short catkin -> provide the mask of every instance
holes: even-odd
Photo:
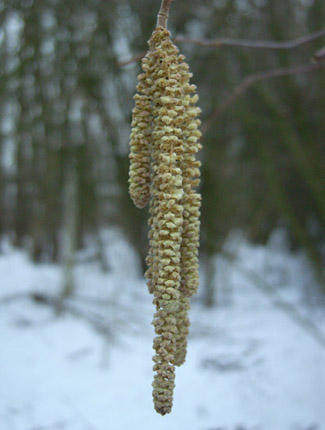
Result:
[[[153,399],[156,411],[163,415],[171,412],[175,382],[175,365],[180,365],[185,361],[187,338],[189,327],[188,312],[190,308],[190,298],[198,289],[198,256],[201,195],[195,190],[199,185],[200,163],[195,156],[201,147],[199,143],[200,133],[198,129],[200,109],[196,105],[198,98],[195,85],[190,84],[191,74],[183,56],[171,40],[169,31],[159,26],[154,31],[149,41],[149,50],[142,62],[142,72],[138,77],[137,93],[134,97],[135,105],[132,114],[132,128],[130,138],[130,152],[129,189],[131,197],[137,207],[142,208],[150,201],[149,208],[149,252],[146,260],[148,267],[146,274],[149,292],[153,295],[153,302],[156,308],[153,323],[156,335],[153,345],[155,352],[153,359],[154,363]]]

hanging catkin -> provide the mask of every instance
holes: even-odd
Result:
[[[183,157],[181,161],[181,165],[183,181],[183,190],[184,192],[182,201],[183,209],[183,227],[181,251],[181,274],[180,303],[179,310],[177,314],[177,326],[178,330],[177,341],[177,349],[174,361],[174,364],[179,366],[184,363],[186,357],[187,339],[189,325],[188,312],[190,308],[189,298],[196,292],[198,285],[198,262],[199,228],[200,204],[201,196],[193,188],[199,185],[200,169],[200,162],[196,160],[196,154],[201,146],[198,141],[201,134],[197,127],[200,125],[200,120],[195,118],[200,114],[200,109],[194,105],[198,100],[197,94],[191,95],[196,92],[196,87],[190,84],[191,73],[183,55],[179,55],[178,59],[179,63],[179,71],[181,78],[181,83],[183,90],[183,97],[182,101],[185,111],[182,118],[183,144],[184,150]]]
[[[138,84],[136,88],[137,92],[134,97],[135,102],[135,106],[132,112],[132,128],[130,138],[130,152],[129,157],[130,161],[129,174],[129,193],[135,205],[139,208],[145,207],[149,201],[150,195],[150,154],[152,114],[152,103],[150,91],[151,86],[150,77],[150,50],[142,61],[142,67],[144,72],[138,75]]]
[[[200,164],[196,159],[196,154],[200,147],[198,140],[200,136],[198,116],[201,110],[195,106],[198,99],[195,86],[190,84],[191,74],[183,56],[171,41],[169,31],[159,26],[153,33],[149,43],[149,51],[142,63],[143,72],[139,76],[132,121],[129,188],[132,199],[138,207],[144,207],[150,198],[149,239],[150,250],[146,261],[148,266],[146,273],[149,291],[154,297],[153,302],[156,307],[153,323],[156,335],[153,346],[155,350],[154,363],[153,399],[156,411],[162,415],[171,412],[175,382],[175,366],[184,363],[186,354],[186,340],[189,328],[188,311],[190,306],[189,299],[198,288],[198,260],[200,195],[194,190],[199,184]]]

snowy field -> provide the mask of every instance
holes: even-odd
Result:
[[[191,333],[186,363],[177,370],[174,405],[171,415],[161,417],[155,413],[151,399],[153,329],[151,323],[153,308],[145,283],[138,272],[135,256],[119,236],[111,234],[107,257],[112,270],[103,274],[95,263],[78,264],[75,274],[78,286],[77,298],[69,301],[62,316],[57,318],[52,305],[31,299],[31,293],[53,297],[57,296],[62,279],[61,269],[53,265],[32,265],[25,254],[4,244],[0,260],[0,430],[283,430],[325,430],[325,321],[322,307],[313,302],[313,280],[302,257],[290,255],[276,238],[266,247],[253,247],[233,241],[230,250],[237,249],[233,261],[219,259],[216,263],[219,306],[207,310],[197,299],[192,303],[191,320]],[[308,286],[311,294],[304,293]]]

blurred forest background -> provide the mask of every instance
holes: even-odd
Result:
[[[144,51],[155,24],[160,1],[149,7],[147,1],[111,0],[107,1],[93,0],[8,0],[0,3],[0,234],[9,238],[15,246],[28,249],[34,261],[63,261],[68,273],[73,264],[73,255],[92,238],[98,251],[95,257],[100,259],[104,268],[110,268],[103,252],[101,229],[111,225],[121,230],[139,255],[142,267],[147,250],[147,211],[134,208],[128,194],[128,153],[131,113],[139,62],[122,63]],[[240,231],[252,243],[266,243],[277,227],[285,231],[292,249],[304,252],[312,267],[321,290],[325,293],[324,271],[325,193],[325,77],[324,68],[257,82],[225,109],[221,108],[234,89],[247,75],[266,70],[309,64],[314,53],[324,46],[324,37],[291,49],[274,50],[253,49],[233,46],[207,47],[188,42],[178,43],[194,74],[193,81],[197,86],[205,131],[202,141],[202,214],[201,259],[206,268],[217,253],[225,252],[224,245],[231,232]],[[173,36],[212,40],[221,37],[259,41],[288,41],[322,29],[325,21],[325,0],[195,0],[191,1],[177,0],[172,7],[168,26]],[[216,300],[215,292],[207,280],[204,300],[209,305]]]

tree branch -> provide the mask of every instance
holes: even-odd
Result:
[[[169,12],[170,7],[173,0],[162,0],[159,12],[157,18],[157,27],[160,27],[167,28],[167,24]]]
[[[116,62],[116,66],[121,67],[131,64],[135,62],[139,61],[145,56],[146,52],[142,52],[128,59],[119,61]]]
[[[325,67],[325,62],[320,62],[315,64],[306,64],[285,68],[279,68],[256,73],[247,76],[243,79],[241,83],[237,85],[229,96],[222,105],[216,108],[209,117],[203,124],[201,129],[203,135],[206,134],[213,124],[215,120],[225,112],[233,102],[235,102],[239,96],[240,96],[245,92],[254,84],[259,81],[266,80],[279,77],[304,73],[311,72]]]
[[[318,62],[325,59],[325,45],[324,47],[316,52],[315,53],[312,60],[315,62]]]
[[[305,35],[293,40],[280,42],[264,41],[256,41],[240,40],[225,38],[219,38],[214,40],[194,39],[180,36],[173,39],[175,43],[192,43],[201,46],[218,48],[224,46],[259,49],[278,50],[290,50],[311,42],[325,36],[325,29],[322,29],[315,32]],[[145,55],[145,51],[134,56],[129,59],[118,62],[117,65],[121,67],[130,64],[139,60]],[[166,0],[165,3],[170,3],[167,12],[167,17],[165,14],[165,26],[167,23],[168,11],[172,0]],[[159,18],[160,11],[157,17]]]
[[[174,42],[183,43],[192,43],[200,46],[215,47],[229,46],[236,47],[249,48],[260,49],[279,50],[284,49],[289,50],[311,42],[317,39],[325,36],[325,28],[317,31],[303,36],[293,40],[287,41],[276,42],[270,41],[257,41],[239,40],[227,38],[219,38],[214,40],[194,39],[189,38],[185,37],[177,37]]]

